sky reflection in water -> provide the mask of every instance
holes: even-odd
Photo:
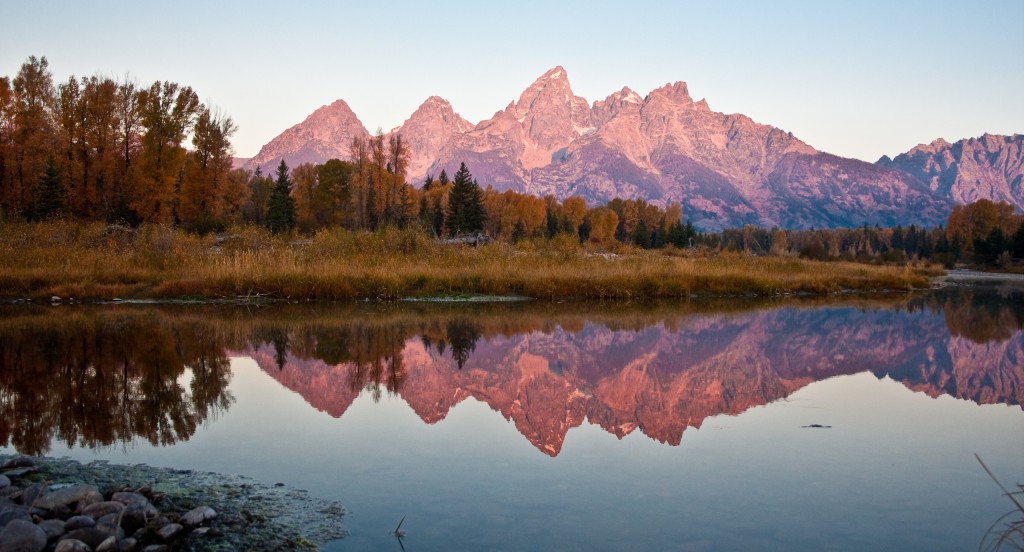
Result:
[[[3,370],[2,437],[22,451],[240,473],[296,486],[343,501],[354,514],[346,522],[353,535],[336,546],[341,551],[397,546],[389,532],[404,514],[408,550],[475,549],[889,549],[952,550],[976,546],[987,527],[1009,507],[972,458],[977,451],[1007,483],[1024,479],[1024,373],[1024,311],[1020,293],[989,294],[963,289],[921,297],[879,301],[622,306],[365,307],[361,309],[281,309],[252,315],[235,310],[116,307],[62,311],[11,310],[0,325],[0,359],[21,370]]]

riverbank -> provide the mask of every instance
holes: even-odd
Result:
[[[287,488],[282,483],[271,486],[241,476],[152,467],[144,465],[120,465],[97,462],[82,464],[68,459],[15,457],[0,455],[0,465],[8,465],[0,482],[0,495],[8,497],[1,506],[0,525],[5,526],[16,518],[30,523],[34,518],[50,542],[72,536],[70,525],[95,529],[74,535],[84,539],[99,539],[104,523],[103,515],[118,502],[128,504],[110,529],[114,533],[120,523],[122,548],[133,545],[142,550],[142,544],[150,541],[183,550],[314,550],[345,535],[342,525],[344,510],[340,504],[312,497],[307,491]],[[13,532],[0,527],[0,547],[4,538],[10,539]],[[141,519],[133,522],[131,511],[137,501]],[[66,521],[63,528],[45,519]],[[21,531],[32,532],[27,523],[22,523]],[[30,510],[26,500],[37,506]]]
[[[445,244],[416,231],[391,229],[370,233],[337,229],[321,231],[309,239],[281,238],[254,227],[244,227],[227,236],[197,236],[165,227],[147,226],[138,230],[94,224],[55,222],[34,224],[8,223],[0,226],[0,298],[48,300],[55,295],[65,300],[160,299],[242,302],[369,299],[376,300],[483,295],[527,297],[541,299],[643,299],[738,295],[765,296],[927,288],[940,270],[928,265],[880,266],[841,262],[818,262],[786,256],[763,256],[674,249],[651,251],[619,246],[612,252],[579,245],[572,235],[517,243],[492,243],[479,247]]]
[[[963,283],[968,284],[978,284],[1001,283],[1019,285],[1024,285],[1024,274],[1004,272],[985,272],[968,269],[954,269],[946,272],[943,280],[947,282]]]

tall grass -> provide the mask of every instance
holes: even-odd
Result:
[[[1006,550],[1019,551],[1024,550],[1024,484],[1017,484],[1017,491],[1010,491],[998,480],[985,463],[981,459],[979,455],[974,455],[990,478],[996,483],[1010,501],[1014,508],[1000,518],[988,529],[978,549],[988,552],[993,551]]]
[[[382,299],[479,294],[558,298],[628,299],[682,297],[694,295],[778,295],[788,293],[822,294],[850,290],[903,290],[928,286],[928,267],[879,267],[847,263],[823,263],[784,257],[756,257],[739,254],[685,254],[626,249],[610,254],[583,249],[570,237],[517,244],[495,243],[476,248],[442,244],[414,230],[387,229],[372,233],[330,229],[300,240],[275,236],[255,226],[231,229],[232,238],[199,237],[166,227],[146,226],[135,232],[112,230],[101,224],[49,222],[0,224],[0,297],[46,297],[53,295],[85,299],[134,298],[268,298],[297,300]]]

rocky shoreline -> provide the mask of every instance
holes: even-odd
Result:
[[[271,486],[241,476],[134,465],[117,465],[104,462],[80,463],[73,460],[0,455],[0,551],[73,552],[133,551],[314,550],[346,535],[341,523],[346,510],[338,503],[320,499],[303,490],[291,489],[279,483]]]

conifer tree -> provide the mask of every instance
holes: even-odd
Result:
[[[449,196],[448,207],[446,215],[446,223],[449,234],[454,236],[459,234],[477,232],[483,229],[486,218],[483,201],[483,192],[475,181],[463,162],[454,177],[454,184]]]
[[[274,234],[291,230],[296,225],[296,208],[294,198],[291,197],[291,182],[288,175],[288,168],[283,158],[277,170],[277,178],[268,202],[267,215],[267,226]]]
[[[39,179],[35,196],[34,217],[40,220],[52,218],[64,212],[66,207],[67,193],[61,177],[61,172],[53,158],[49,156],[44,174]]]
[[[1010,245],[1011,253],[1016,257],[1024,258],[1024,221],[1022,221],[1019,227],[1010,240]]]

